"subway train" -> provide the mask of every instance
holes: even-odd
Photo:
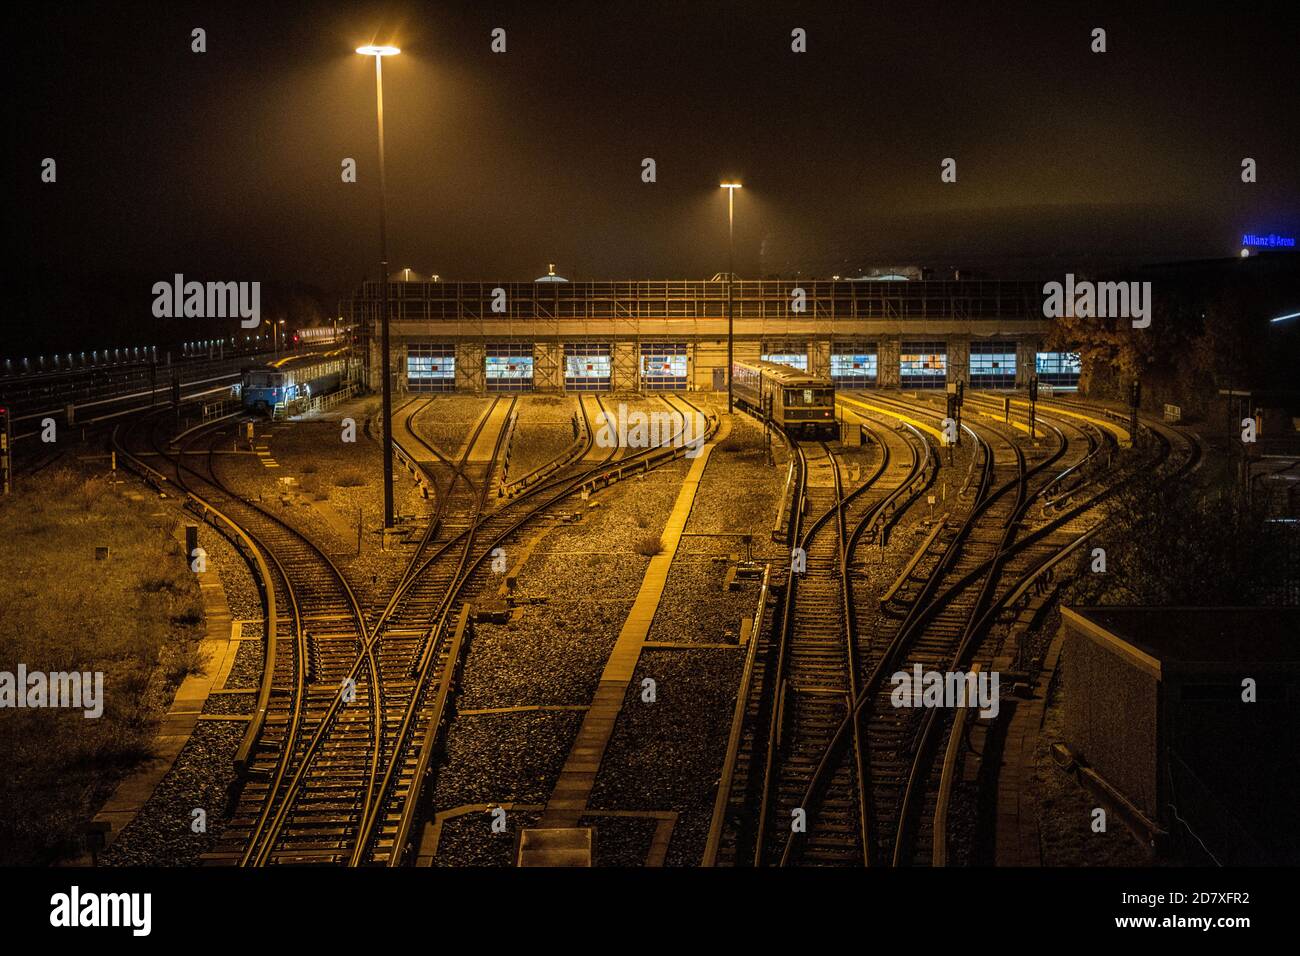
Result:
[[[295,344],[303,346],[314,346],[336,344],[345,344],[351,341],[355,327],[350,325],[340,325],[331,324],[319,326],[298,328],[293,334]]]
[[[732,371],[734,401],[762,419],[770,415],[772,423],[791,437],[834,438],[838,436],[838,424],[835,416],[834,387],[829,377],[810,374],[791,366],[765,361],[734,361]]]
[[[246,410],[270,415],[274,417],[288,413],[293,403],[330,392],[340,387],[348,376],[349,357],[346,348],[329,352],[290,356],[266,365],[244,368],[241,378],[241,404]]]

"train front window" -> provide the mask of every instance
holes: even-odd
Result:
[[[784,395],[786,407],[814,407],[830,404],[831,400],[831,390],[822,388],[814,389],[786,389]]]

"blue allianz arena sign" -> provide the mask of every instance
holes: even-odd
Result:
[[[1293,237],[1279,236],[1275,234],[1264,235],[1246,234],[1242,240],[1243,246],[1265,248],[1294,248],[1297,240]]]

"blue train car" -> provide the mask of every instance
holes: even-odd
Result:
[[[241,403],[246,410],[276,417],[286,413],[294,403],[331,392],[339,388],[347,376],[349,357],[344,349],[330,352],[288,357],[267,365],[245,368],[241,377]]]

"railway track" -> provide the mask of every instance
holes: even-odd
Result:
[[[242,784],[227,827],[205,863],[250,865],[329,860],[336,834],[365,792],[364,781],[376,752],[374,741],[381,721],[378,669],[362,607],[347,578],[324,549],[272,513],[232,491],[219,476],[213,454],[223,435],[220,427],[195,433],[174,453],[164,446],[151,419],[147,439],[158,461],[171,471],[163,477],[187,496],[187,506],[206,518],[211,510],[224,515],[252,541],[271,577],[261,587],[274,590],[267,604],[280,612],[264,617],[265,669],[256,709],[237,758]],[[309,812],[291,813],[283,798],[286,790],[329,739],[330,772],[313,791],[316,802]],[[205,466],[188,462],[191,447],[206,440]],[[130,434],[113,437],[119,453],[139,461],[130,451]],[[349,707],[340,717],[336,705],[345,692]]]
[[[685,449],[649,448],[621,458],[629,450],[613,446],[593,464],[569,466],[491,511],[480,508],[479,517],[448,542],[460,546],[456,569],[432,615],[426,643],[411,665],[418,694],[412,696],[408,711],[396,732],[395,755],[381,786],[381,798],[357,843],[352,863],[395,866],[401,863],[421,807],[420,795],[451,716],[457,674],[467,647],[466,629],[469,612],[492,583],[495,576],[484,570],[516,532],[592,481],[608,480],[608,471],[650,466],[653,459],[670,460]],[[684,430],[688,414],[701,414],[699,409],[679,397],[681,409],[665,397],[664,402],[679,413]],[[590,415],[583,409],[583,430],[587,437],[587,452],[592,448],[594,430]],[[478,487],[484,501],[488,500],[488,484]],[[410,595],[403,593],[396,598],[398,606]],[[424,580],[428,565],[413,580]],[[599,397],[592,400],[595,407],[603,411]],[[440,550],[429,563],[448,553]]]
[[[756,812],[757,826],[729,837],[724,857],[732,862],[837,865],[932,863],[946,841],[944,803],[950,795],[953,754],[961,750],[952,709],[889,707],[888,674],[918,665],[928,672],[986,666],[1012,636],[1005,612],[1009,601],[1066,547],[1083,539],[1094,522],[1088,513],[1109,490],[1101,462],[1115,453],[1105,432],[1040,410],[1048,446],[1031,461],[1002,425],[966,429],[977,448],[964,512],[934,528],[883,608],[866,608],[853,572],[866,545],[879,540],[936,479],[940,458],[919,430],[865,424],[877,451],[857,486],[847,490],[839,456],[820,442],[795,445],[797,477],[789,535],[803,563],[789,575],[764,660],[757,668],[747,711],[752,727],[734,776]],[[175,451],[163,446],[152,418],[145,441],[170,473],[154,474],[187,495],[188,506],[205,517],[218,512],[247,534],[264,565],[268,601],[281,611],[271,634],[256,733],[245,751],[245,776],[234,814],[209,862],[245,864],[332,863],[393,866],[403,862],[454,703],[458,671],[469,643],[471,607],[492,602],[490,561],[516,533],[567,497],[680,453],[681,449],[593,450],[592,414],[582,402],[583,453],[513,499],[491,496],[493,472],[507,429],[502,427],[488,461],[468,461],[493,408],[481,417],[458,462],[420,438],[420,415],[435,405],[415,403],[404,412],[410,440],[424,443],[424,475],[437,501],[387,604],[362,608],[343,573],[311,540],[223,483],[214,453],[224,426],[197,430]],[[1177,431],[1145,422],[1152,436],[1144,455],[1158,463],[1171,458],[1182,439]],[[873,401],[916,415],[940,415],[934,407],[875,396]],[[139,440],[137,424],[113,435],[124,458]],[[665,400],[682,421],[700,410],[681,398]],[[1180,468],[1195,467],[1196,445],[1191,442]],[[796,809],[804,825],[791,828]]]
[[[853,521],[841,490],[809,477],[808,456],[800,449],[795,498],[820,518],[793,526],[793,534],[810,545],[807,575],[793,575],[774,625],[771,668],[755,668],[746,723],[767,722],[766,760],[760,772],[751,748],[741,748],[727,778],[736,781],[730,803],[733,821],[757,805],[761,838],[748,843],[734,825],[718,859],[722,862],[899,865],[947,860],[947,800],[951,795],[954,758],[963,748],[952,740],[955,710],[892,707],[888,676],[920,666],[923,672],[988,668],[994,653],[1012,639],[1013,606],[1033,580],[1084,539],[1097,524],[1093,509],[1119,484],[1107,471],[1117,451],[1112,435],[1090,423],[1057,416],[1039,406],[1046,447],[1029,462],[1009,426],[962,427],[977,447],[966,494],[953,497],[951,513],[933,528],[877,611],[865,593],[854,594],[849,573],[862,537],[848,534],[849,547],[837,556],[836,545]],[[943,410],[873,394],[872,402],[910,415],[941,417]],[[1176,440],[1148,422],[1157,439],[1154,465],[1164,461]],[[800,630],[800,603],[821,609]],[[792,826],[791,811],[802,811],[803,826]]]
[[[791,827],[802,826],[797,799],[817,766],[815,760],[844,716],[856,708],[860,686],[856,665],[859,640],[851,554],[864,538],[884,537],[891,522],[933,482],[938,464],[923,436],[909,426],[902,434],[866,426],[877,455],[858,487],[846,492],[839,461],[824,442],[791,445],[796,469],[791,525],[792,565],[785,584],[776,637],[750,687],[750,722],[766,726],[765,733],[751,734],[747,747],[738,752],[738,779],[758,778],[757,824],[752,833],[729,834],[723,861],[743,856],[761,866]],[[823,863],[861,865],[866,853],[866,807],[862,788],[863,752],[857,735],[849,755],[836,769],[813,853]]]
[[[362,608],[343,574],[310,539],[222,483],[213,453],[225,426],[197,430],[175,453],[159,442],[153,421],[147,443],[170,475],[151,468],[129,452],[133,435],[114,435],[115,446],[131,464],[163,488],[171,486],[186,495],[190,507],[207,518],[220,513],[256,553],[269,608],[281,609],[270,637],[258,711],[245,742],[242,783],[230,822],[206,863],[399,865],[418,811],[419,796],[449,716],[457,671],[464,655],[468,609],[490,580],[483,566],[513,534],[576,491],[681,455],[685,448],[650,448],[631,453],[617,446],[562,469],[493,509],[489,492],[506,429],[497,434],[489,462],[467,461],[489,415],[483,415],[457,463],[420,438],[418,415],[430,406],[426,402],[408,411],[408,432],[440,465],[422,469],[438,500],[397,586],[385,607]],[[699,409],[682,399],[665,399],[684,425]],[[592,417],[583,405],[584,452],[593,450]]]

